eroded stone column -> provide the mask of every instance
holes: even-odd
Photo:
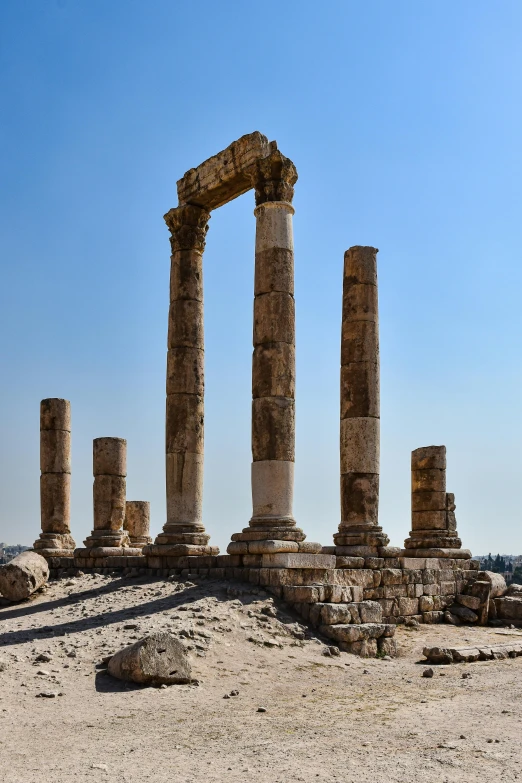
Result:
[[[256,226],[252,385],[252,465],[251,470],[253,513],[248,528],[233,536],[227,551],[232,554],[295,552],[304,550],[304,532],[296,526],[293,511],[295,440],[295,336],[294,259],[292,220],[294,209],[292,205],[293,187],[298,177],[293,163],[276,150],[268,158],[258,162],[254,178],[256,195]],[[306,550],[312,553],[321,551],[320,545],[306,542]],[[268,548],[263,548],[262,544],[246,543],[270,541]]]
[[[411,457],[412,509],[412,529],[409,537],[405,542],[405,549],[410,550],[444,549],[457,550],[461,549],[461,542],[456,529],[454,494],[446,492],[446,446],[431,446],[419,448],[413,451]]]
[[[377,251],[374,247],[354,246],[345,252],[344,262],[341,358],[340,452],[341,474],[341,521],[338,532],[334,536],[337,554],[373,554],[378,547],[386,546],[389,540],[378,524],[379,478],[380,398],[377,267]]]
[[[150,535],[150,503],[146,501],[126,501],[124,528],[129,535],[131,546],[140,548],[152,542]]]
[[[166,398],[166,474],[167,520],[162,533],[157,536],[153,545],[146,548],[145,553],[158,556],[174,556],[217,554],[218,548],[207,546],[209,538],[202,521],[204,428],[204,345],[203,322],[203,254],[210,213],[201,207],[188,205],[171,209],[164,217],[171,234],[171,263]]]
[[[93,490],[94,512],[94,525],[92,534],[84,542],[87,549],[98,550],[97,555],[101,556],[113,554],[110,550],[125,548],[130,545],[129,536],[123,529],[123,524],[125,517],[126,493],[126,440],[118,438],[96,438],[93,442],[93,469],[94,479]],[[109,550],[103,553],[102,549]]]
[[[71,474],[71,412],[69,400],[51,398],[40,401],[40,461],[41,475],[40,479],[41,523],[42,532],[33,547],[39,554],[50,557],[72,556],[76,544],[70,534],[70,496]]]

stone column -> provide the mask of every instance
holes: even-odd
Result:
[[[338,533],[334,535],[337,554],[374,554],[378,547],[386,546],[389,540],[378,525],[379,477],[379,449],[380,427],[378,303],[376,248],[372,247],[354,246],[345,253],[344,262],[341,358],[340,452],[341,474],[341,520]]]
[[[268,554],[284,552],[322,552],[319,544],[304,542],[305,534],[297,527],[293,514],[294,467],[295,453],[295,333],[294,262],[292,220],[294,209],[291,202],[297,173],[292,162],[275,149],[270,156],[258,162],[253,179],[256,193],[256,225],[252,387],[252,466],[251,470],[253,513],[249,525],[242,533],[234,534],[227,550],[229,554]]]
[[[448,549],[461,549],[461,542],[456,530],[454,494],[446,492],[446,446],[431,446],[419,448],[413,451],[411,457],[412,500],[412,529],[409,537],[405,542],[405,550]]]
[[[42,400],[40,406],[40,466],[41,470],[40,487],[41,509],[41,524],[42,532],[33,547],[39,554],[50,557],[72,556],[76,544],[70,534],[70,494],[71,472],[71,418],[70,401],[62,399],[52,398]]]
[[[169,313],[166,398],[166,474],[167,520],[162,533],[157,536],[153,545],[146,548],[143,553],[158,556],[175,556],[217,554],[218,548],[207,546],[210,537],[205,530],[202,519],[204,423],[204,346],[203,321],[203,254],[210,213],[199,206],[186,205],[171,209],[164,217],[171,234],[171,247],[170,306]]]
[[[94,479],[93,490],[94,512],[94,528],[92,534],[84,542],[87,549],[96,549],[99,556],[112,554],[110,550],[119,549],[130,546],[128,534],[122,529],[125,516],[126,492],[126,440],[118,438],[98,438],[93,441],[93,469]]]
[[[146,501],[126,501],[124,528],[129,536],[131,546],[140,548],[153,542],[149,535],[150,529],[150,503]]]

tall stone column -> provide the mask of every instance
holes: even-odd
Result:
[[[373,554],[378,547],[386,546],[389,540],[378,523],[379,477],[380,400],[377,265],[376,256],[378,251],[374,247],[354,246],[345,252],[344,263],[341,356],[340,454],[341,472],[341,520],[338,532],[334,536],[337,554]]]
[[[129,547],[130,543],[128,534],[123,530],[123,524],[125,517],[126,493],[126,440],[118,438],[96,438],[93,442],[93,469],[94,479],[93,490],[94,512],[94,526],[91,536],[84,541],[87,550],[99,550],[92,554],[100,556],[115,554],[114,550]]]
[[[230,554],[256,554],[305,551],[313,553],[321,552],[320,544],[297,545],[305,539],[303,531],[297,528],[293,513],[295,442],[295,338],[294,259],[292,220],[294,212],[292,201],[297,174],[293,163],[276,150],[268,157],[257,163],[254,179],[256,198],[255,293],[254,306],[252,384],[252,465],[251,470],[253,513],[249,525],[242,533],[234,534],[227,550]],[[265,548],[260,542],[264,541],[271,542]]]
[[[446,446],[429,446],[419,448],[413,451],[411,457],[412,504],[412,529],[409,537],[405,542],[405,550],[419,550],[438,549],[461,550],[461,542],[456,529],[454,494],[446,492]]]
[[[70,401],[51,397],[40,402],[40,460],[41,476],[40,480],[41,520],[42,532],[33,547],[39,554],[50,557],[59,557],[72,556],[76,544],[70,534],[70,495],[71,473],[71,416]]]
[[[171,264],[166,393],[166,474],[167,520],[162,533],[156,537],[154,544],[143,549],[145,554],[172,557],[176,556],[217,554],[218,548],[207,546],[209,538],[202,521],[204,428],[204,345],[203,320],[203,254],[210,215],[203,207],[185,205],[170,210],[164,217],[171,234]]]

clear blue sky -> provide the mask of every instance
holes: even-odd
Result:
[[[410,451],[418,446],[445,443],[448,448],[448,489],[456,494],[458,527],[465,544],[475,552],[522,552],[521,362],[522,6],[519,0],[357,1],[178,2],[156,0],[5,0],[0,5],[1,148],[0,241],[1,438],[0,443],[0,540],[31,544],[39,533],[39,400],[54,396],[70,398],[73,412],[73,533],[79,544],[92,527],[92,439],[102,435],[128,438],[128,498],[151,500],[153,534],[164,524],[164,411],[169,245],[163,214],[176,203],[176,180],[189,169],[253,129],[266,133],[295,162],[299,175],[295,198],[297,385],[296,518],[311,539],[330,545],[339,521],[339,356],[343,252],[354,243],[379,247],[382,378],[381,523],[394,545],[401,545],[410,528]],[[205,258],[206,400],[205,522],[214,542],[222,546],[250,520],[250,424],[254,222],[251,192],[213,214]]]

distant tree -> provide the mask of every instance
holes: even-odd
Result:
[[[513,571],[511,582],[517,584],[522,584],[522,566],[517,566]]]

